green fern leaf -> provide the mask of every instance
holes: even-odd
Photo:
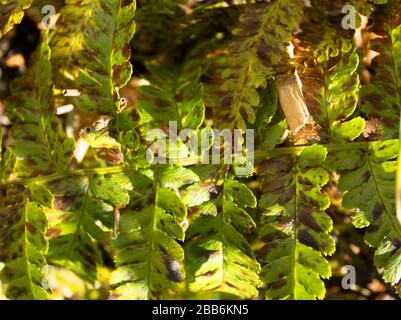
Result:
[[[169,121],[177,121],[178,130],[185,129],[198,129],[202,124],[204,119],[205,107],[202,100],[203,92],[203,85],[198,82],[199,74],[193,79],[186,81],[180,77],[180,70],[171,68],[161,67],[156,67],[149,64],[146,66],[152,72],[148,78],[151,84],[150,86],[144,86],[140,87],[140,91],[144,94],[143,98],[137,101],[138,105],[142,114],[142,118],[140,124],[146,124],[153,128],[159,128],[163,125],[169,125]]]
[[[0,38],[16,24],[20,23],[24,15],[24,10],[28,9],[31,5],[33,1],[31,0],[0,0]]]
[[[47,235],[50,241],[50,247],[48,258],[53,264],[63,266],[74,272],[86,281],[93,281],[96,277],[97,265],[102,263],[101,256],[96,241],[110,238],[110,231],[113,225],[115,209],[126,206],[130,199],[129,191],[133,189],[129,178],[122,174],[103,175],[97,174],[95,175],[73,177],[60,181],[49,182],[47,186],[54,198],[52,209],[48,210],[49,228]],[[100,221],[101,225],[95,221]]]
[[[381,54],[372,61],[375,67],[375,74],[371,82],[361,90],[362,109],[369,117],[382,119],[384,132],[383,138],[399,138],[399,123],[401,107],[401,8],[401,4],[393,1],[382,9],[377,11],[375,15],[377,21],[376,26],[372,31],[381,36],[372,41],[371,49],[376,51]]]
[[[42,207],[32,200],[33,194],[23,186],[17,185],[8,188],[5,198],[2,201],[0,209],[0,260],[6,262],[5,267],[1,274],[7,285],[6,296],[11,299],[47,299],[48,293],[42,286],[44,275],[41,270],[46,264],[45,255],[48,249],[48,243],[44,234],[47,227],[47,221],[45,213]]]
[[[185,191],[183,198],[185,203],[190,209],[193,214],[187,234],[188,241],[187,248],[188,263],[187,268],[189,289],[194,292],[219,292],[243,298],[252,298],[258,295],[257,287],[260,281],[257,274],[260,268],[244,235],[251,228],[255,226],[254,221],[245,210],[256,206],[256,199],[250,190],[243,184],[227,178],[223,186],[219,186],[214,183],[201,182],[192,186]]]
[[[34,66],[24,75],[12,83],[11,94],[6,101],[6,112],[13,124],[11,128],[11,139],[4,157],[4,164],[3,173],[12,178],[21,177],[30,177],[47,174],[64,170],[72,157],[74,143],[72,139],[67,138],[64,130],[52,107],[52,90],[50,56],[50,51],[47,41],[47,34],[43,32],[42,43],[36,53]]]
[[[224,108],[222,112],[218,110],[219,114],[223,121],[220,127],[229,128],[239,128],[245,130],[247,122],[252,124],[256,121],[254,108],[259,106],[260,98],[256,89],[267,86],[266,79],[275,77],[277,67],[284,64],[287,53],[287,47],[291,40],[292,33],[296,27],[302,15],[302,10],[297,1],[289,0],[279,0],[269,3],[260,3],[248,5],[240,17],[240,25],[234,32],[238,39],[230,51],[230,56],[227,63],[229,67],[223,72],[224,83],[221,89],[225,93],[220,103]],[[280,24],[280,32],[275,28]]]
[[[188,165],[200,163],[203,157],[211,146],[214,137],[213,132],[209,127],[200,129],[204,122],[205,114],[205,106],[203,102],[203,86],[199,79],[200,75],[199,68],[193,76],[188,78],[181,74],[181,68],[158,67],[148,64],[147,67],[151,72],[148,78],[151,84],[146,86],[141,86],[139,89],[142,94],[136,103],[141,114],[141,118],[138,123],[139,130],[144,138],[150,145],[150,150],[157,155],[157,163],[176,163],[182,165]]]
[[[135,0],[127,1],[114,1],[68,0],[61,11],[61,19],[57,24],[57,28],[51,42],[51,47],[53,51],[52,61],[54,66],[54,78],[56,89],[62,90],[67,89],[77,89],[81,91],[81,95],[72,101],[83,111],[113,115],[120,109],[120,102],[118,94],[118,89],[126,84],[131,77],[132,67],[129,62],[130,52],[129,43],[135,32],[135,24],[133,19],[135,12],[136,4]]]
[[[304,97],[313,118],[319,127],[318,131],[320,140],[324,142],[342,142],[353,141],[361,135],[365,127],[365,122],[363,118],[359,117],[352,118],[357,106],[359,86],[359,78],[357,70],[359,62],[359,58],[354,48],[347,45],[347,39],[344,39],[341,50],[337,48],[339,39],[334,37],[331,32],[326,32],[327,39],[321,41],[318,45],[309,47],[303,54],[309,56],[309,50],[312,50],[314,58],[310,60],[307,66],[300,71],[300,76],[302,80]]]
[[[183,267],[184,252],[179,242],[184,240],[185,234],[181,224],[186,218],[187,212],[186,208],[175,191],[166,186],[170,185],[168,177],[174,175],[175,167],[164,167],[162,172],[158,171],[163,167],[156,170],[156,177],[151,177],[141,174],[137,174],[132,177],[135,190],[141,190],[126,209],[122,212],[120,236],[114,241],[114,245],[117,250],[115,261],[117,268],[112,275],[111,283],[114,289],[111,298],[116,299],[151,299],[162,298],[177,291],[184,278]],[[177,187],[190,181],[183,179],[180,184],[176,179],[173,184]],[[189,171],[182,167],[180,171]],[[185,175],[190,175],[189,173],[181,172]]]
[[[378,268],[384,268],[383,278],[393,285],[400,283],[401,279],[401,226],[396,218],[394,196],[395,176],[399,146],[398,139],[371,143],[368,153],[362,150],[344,151],[331,155],[333,163],[337,163],[337,169],[343,172],[339,185],[342,191],[347,191],[342,202],[344,207],[356,209],[356,213],[353,217],[353,222],[356,227],[367,227],[365,237],[366,242],[370,245],[377,248],[375,255],[375,263]],[[343,161],[346,157],[353,161]]]
[[[335,247],[334,242],[329,233],[332,228],[332,221],[324,212],[329,206],[330,202],[328,196],[322,193],[321,188],[326,185],[329,179],[328,173],[321,167],[321,163],[326,159],[327,151],[323,146],[315,145],[304,148],[297,157],[287,156],[273,158],[263,161],[258,168],[258,173],[262,178],[262,188],[263,194],[259,202],[259,207],[263,209],[262,218],[262,226],[259,232],[259,238],[265,244],[256,252],[262,265],[261,277],[265,284],[266,298],[271,299],[323,299],[325,295],[325,287],[321,278],[327,279],[331,276],[330,265],[323,256],[333,254]]]

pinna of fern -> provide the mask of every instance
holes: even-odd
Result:
[[[367,243],[376,248],[375,257],[375,263],[379,268],[383,268],[383,278],[399,289],[401,281],[400,238],[401,234],[400,203],[400,193],[401,173],[400,169],[401,157],[401,150],[398,139],[391,139],[382,141],[372,142],[369,147],[367,153],[363,153],[359,150],[350,151],[346,156],[355,160],[354,164],[348,163],[344,168],[347,172],[340,180],[339,184],[342,189],[351,190],[344,196],[344,206],[358,209],[353,222],[357,228],[367,227],[365,238]],[[374,59],[376,73],[369,84],[362,88],[361,97],[362,109],[369,119],[378,118],[382,127],[378,134],[382,134],[382,138],[399,138],[399,126],[401,107],[401,95],[399,83],[401,68],[401,54],[399,42],[400,26],[401,21],[399,14],[401,6],[400,1],[390,1],[387,5],[378,9],[374,15],[378,24],[372,29],[379,37],[373,40],[372,47],[381,54]]]
[[[42,187],[33,183],[29,185],[11,184],[5,191],[0,204],[0,213],[1,221],[0,228],[1,238],[0,242],[1,260],[5,262],[5,267],[2,275],[8,284],[6,294],[9,298],[22,299],[45,299],[49,293],[42,287],[42,269],[46,264],[45,256],[48,250],[48,241],[45,235],[48,223],[44,208],[50,207],[51,195]],[[58,129],[57,120],[47,112],[49,107],[51,86],[45,85],[51,72],[50,55],[46,33],[44,33],[43,40],[36,56],[36,72],[27,74],[16,83],[19,88],[19,94],[11,98],[9,107],[18,118],[12,132],[12,142],[2,163],[2,173],[18,177],[18,172],[23,172],[32,176],[47,173],[51,170],[55,170],[56,166],[52,166],[53,162],[49,158],[50,154],[49,145],[57,140],[57,130],[53,132],[54,141],[48,140],[46,146],[45,133],[47,123],[53,122]],[[15,108],[21,101],[23,108],[21,113],[16,113]],[[33,87],[28,81],[33,74]],[[49,134],[53,129],[54,125],[49,127]],[[62,159],[59,163],[63,164],[66,160]],[[29,157],[25,157],[30,148]]]
[[[53,77],[55,86],[60,92],[64,89],[78,89],[82,94],[72,102],[82,111],[92,112],[104,115],[114,115],[120,108],[120,101],[118,93],[118,89],[126,84],[131,77],[132,67],[128,61],[131,53],[129,43],[135,32],[135,23],[133,18],[135,14],[136,1],[83,1],[69,0],[61,10],[57,28],[52,36],[50,45],[52,49]]]
[[[326,160],[327,150],[322,146],[313,145],[305,148],[299,155],[294,158],[290,156],[275,157],[262,161],[257,168],[261,181],[262,194],[259,205],[262,210],[261,222],[262,226],[259,232],[260,240],[265,244],[256,252],[263,264],[261,275],[265,285],[267,299],[324,299],[325,289],[324,284],[321,278],[328,278],[331,274],[331,269],[324,256],[331,255],[335,249],[334,242],[329,233],[332,229],[332,222],[325,212],[330,203],[328,196],[321,191],[322,187],[327,184],[329,177],[328,172],[319,166]]]
[[[221,102],[222,110],[219,115],[223,118],[227,118],[226,122],[221,124],[222,127],[246,129],[248,123],[253,124],[256,118],[254,108],[259,106],[260,101],[257,89],[267,86],[266,80],[274,76],[280,64],[286,57],[286,48],[291,39],[291,35],[297,24],[302,14],[302,10],[297,1],[289,0],[281,0],[270,3],[258,3],[247,6],[239,18],[240,24],[234,31],[235,39],[230,50],[230,55],[227,61],[228,68],[222,74],[225,81],[221,88],[223,95]],[[274,25],[281,25],[281,32],[275,33]]]

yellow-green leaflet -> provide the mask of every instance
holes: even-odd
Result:
[[[102,129],[93,131],[93,127],[88,127],[84,129],[82,129],[80,135],[81,137],[90,147],[95,148],[120,148],[121,146],[114,138],[110,137],[108,132],[106,130]]]

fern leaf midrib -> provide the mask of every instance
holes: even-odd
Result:
[[[254,63],[255,57],[256,56],[252,55],[252,59],[249,60],[253,62],[248,63],[247,71],[241,85],[240,90],[238,90],[237,94],[234,95],[235,103],[233,107],[235,114],[235,119],[236,123],[233,124],[233,128],[230,129],[234,129],[235,124],[238,123],[238,120],[241,116],[240,109],[243,96],[249,76],[252,64]]]
[[[111,166],[109,167],[102,167],[71,170],[67,170],[62,172],[46,175],[30,178],[13,178],[3,182],[0,186],[0,188],[9,185],[21,183],[25,185],[31,183],[40,183],[49,182],[75,176],[83,176],[93,174],[109,174],[126,172],[124,173],[136,172],[138,168],[134,168],[125,166]],[[267,151],[256,150],[254,153],[256,162],[273,156],[288,155],[295,155],[302,151],[306,146],[301,146],[281,147]],[[329,152],[333,152],[347,150],[356,150],[360,149],[365,151],[369,150],[370,145],[376,141],[358,141],[360,142],[340,143],[332,143],[324,145]]]

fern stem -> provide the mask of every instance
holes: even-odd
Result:
[[[9,180],[0,185],[0,187],[9,185],[14,184],[24,184],[24,185],[32,183],[40,183],[49,182],[69,177],[85,175],[87,176],[93,174],[108,174],[126,172],[131,172],[138,171],[134,168],[119,166],[114,166],[112,167],[92,168],[67,171],[62,172],[44,176],[32,177],[34,178],[13,179]]]
[[[31,178],[13,179],[4,182],[0,184],[0,188],[12,184],[19,184],[42,183],[49,182],[74,176],[96,174],[94,173],[101,174],[126,173],[138,171],[136,170],[138,169],[121,166],[112,166],[114,167],[91,168],[66,171],[44,176],[35,177]],[[304,146],[284,147],[266,151],[256,151],[254,155],[256,163],[257,162],[269,157],[290,154],[296,155],[308,146]],[[370,145],[373,141],[371,142],[334,143],[324,145],[329,152],[358,149],[368,150]]]
[[[286,155],[296,155],[300,153],[304,148],[309,145],[304,145],[302,146],[284,147],[266,151],[256,151],[254,155],[255,161],[257,162],[269,157],[275,156]],[[332,143],[324,145],[329,152],[334,152],[339,151],[359,149],[368,150],[373,141],[369,142],[361,141],[363,142],[341,143]]]

